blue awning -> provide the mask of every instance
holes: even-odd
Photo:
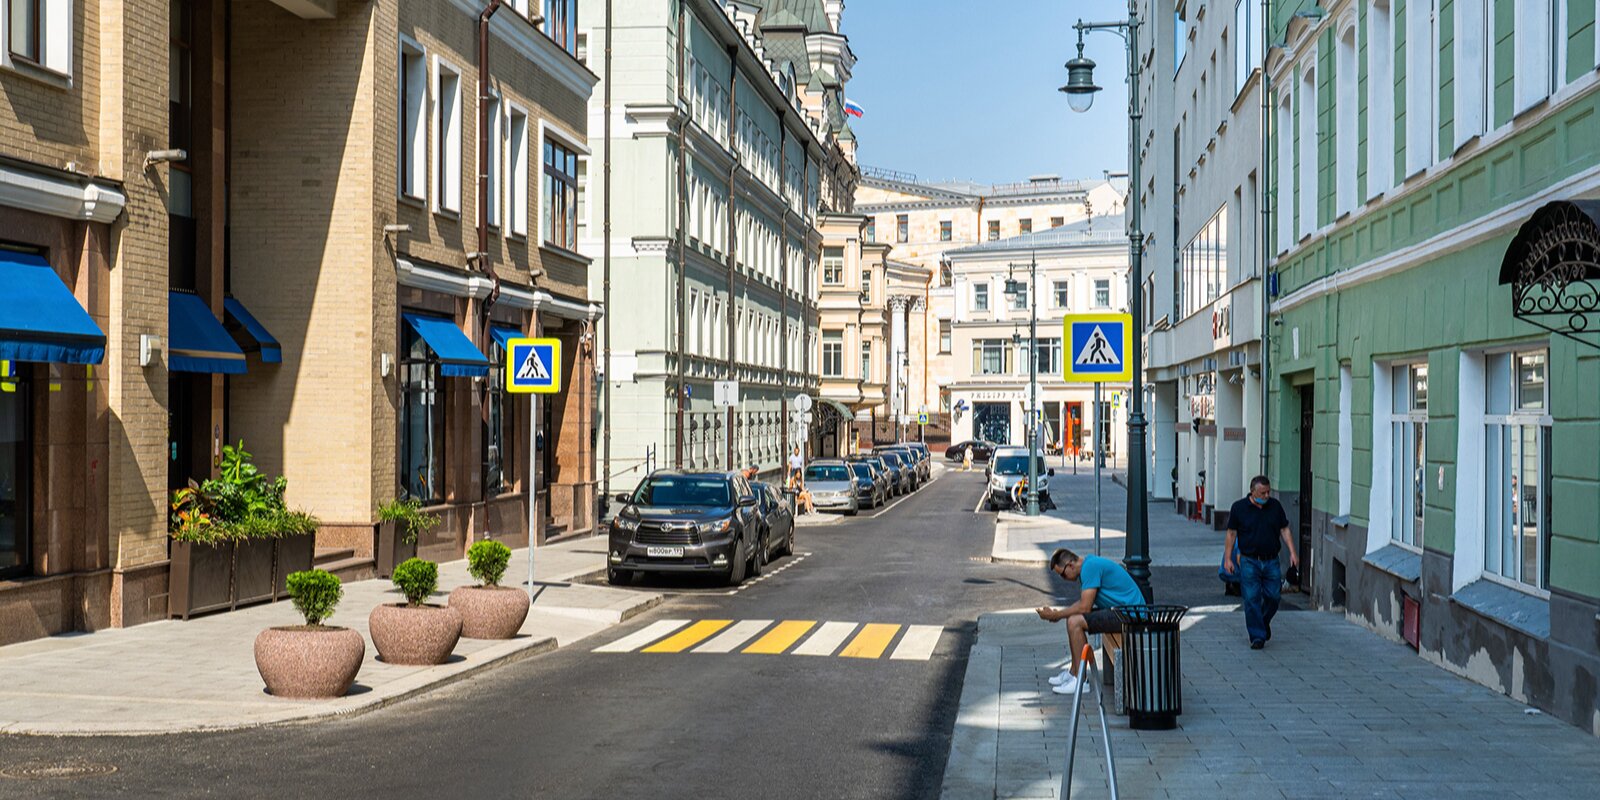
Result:
[[[487,376],[490,362],[451,319],[408,313],[403,313],[403,319],[425,342],[441,363],[441,375],[448,377],[466,377]]]
[[[99,364],[103,360],[106,343],[105,335],[44,258],[37,255],[0,249],[0,337],[0,361],[8,360],[81,364]]]
[[[528,335],[518,328],[497,324],[491,324],[491,333],[494,339],[503,350],[509,350],[509,340],[516,338],[524,338]]]
[[[169,295],[168,365],[169,371],[207,373],[242,374],[246,372],[246,363],[244,354],[206,304],[199,296],[185,292],[171,291]]]
[[[231,296],[224,299],[224,308],[226,315],[232,319],[237,327],[242,327],[248,335],[259,347],[261,360],[265,363],[280,363],[282,359],[280,343],[273,336],[248,310],[241,302]]]

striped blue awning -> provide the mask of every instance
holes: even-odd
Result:
[[[451,319],[404,312],[403,319],[424,341],[437,357],[441,365],[440,374],[446,377],[470,377],[487,376],[491,364],[460,328]]]
[[[37,255],[0,249],[0,360],[81,364],[99,364],[103,360],[106,343],[105,335],[43,257]]]
[[[200,296],[186,292],[173,291],[169,293],[168,367],[170,371],[204,373],[241,374],[246,372],[245,355]]]
[[[280,344],[275,338],[251,313],[240,301],[231,296],[224,299],[224,307],[227,317],[231,318],[237,327],[242,328],[259,347],[261,360],[265,363],[280,363],[282,359]]]

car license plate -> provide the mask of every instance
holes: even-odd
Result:
[[[685,550],[682,546],[676,547],[652,546],[647,548],[647,556],[653,558],[680,558],[684,557]]]

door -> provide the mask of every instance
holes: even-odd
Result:
[[[1011,440],[1010,432],[1011,422],[1011,406],[1006,403],[974,403],[973,417],[974,437],[982,440],[999,444],[1009,444]]]
[[[1299,391],[1301,403],[1299,477],[1300,493],[1298,523],[1301,589],[1309,593],[1312,586],[1312,550],[1313,544],[1312,527],[1314,478],[1312,470],[1314,410],[1314,386],[1304,386]]]

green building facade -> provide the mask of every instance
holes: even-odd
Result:
[[[1600,284],[1600,97],[1594,0],[1550,0],[1549,6],[1500,0],[1352,0],[1321,7],[1305,2],[1269,6],[1266,237],[1271,255],[1267,440],[1270,473],[1298,530],[1313,601],[1417,648],[1421,656],[1600,735]]]

